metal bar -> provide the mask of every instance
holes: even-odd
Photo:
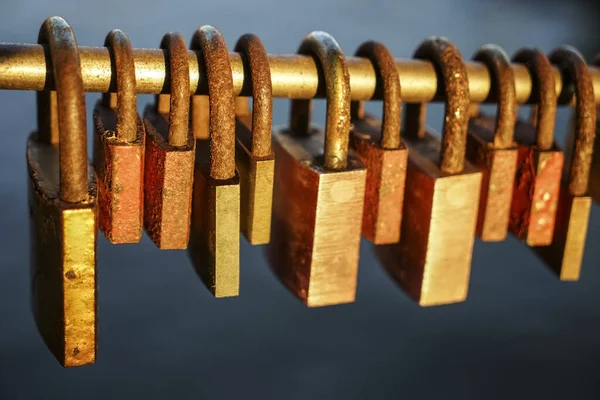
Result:
[[[47,70],[46,53],[44,46],[33,44],[16,44],[0,43],[0,89],[13,90],[41,90],[47,85],[50,89],[54,86],[51,70]],[[274,97],[305,99],[324,96],[323,80],[319,78],[317,66],[311,57],[296,55],[269,55]],[[396,63],[400,76],[402,96],[405,102],[426,102],[443,100],[442,95],[437,93],[437,79],[433,66],[428,62],[406,59],[397,59]],[[156,94],[169,92],[164,51],[158,49],[134,49],[135,64],[138,93]],[[79,46],[85,90],[89,92],[104,92],[115,90],[116,84],[112,76],[111,64],[108,50],[104,47]],[[365,100],[380,98],[379,90],[376,91],[376,77],[373,67],[367,59],[347,56],[352,96],[353,100]],[[488,98],[490,90],[490,76],[482,63],[466,62],[472,103],[495,102],[495,97]],[[189,51],[190,79],[190,94],[207,94],[207,85],[203,65],[195,51]],[[245,76],[244,67],[239,53],[230,53],[235,95],[251,96],[249,76]],[[530,97],[532,85],[530,74],[523,65],[513,64],[518,103],[526,103]],[[600,103],[600,68],[591,66],[596,104]],[[557,95],[562,91],[562,80],[559,71],[555,68]]]

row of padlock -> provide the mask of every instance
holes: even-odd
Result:
[[[88,166],[84,93],[77,45],[71,27],[60,17],[47,18],[40,31],[39,43],[48,45],[56,90],[38,92],[38,130],[29,137],[27,153],[30,185],[34,310],[38,326],[47,344],[64,366],[82,365],[95,361],[97,323],[96,238],[98,226],[111,243],[137,243],[144,229],[160,249],[186,249],[206,287],[217,297],[236,296],[239,290],[239,231],[253,244],[266,244],[267,259],[277,277],[309,307],[352,302],[355,298],[360,236],[369,240],[389,274],[422,306],[450,303],[466,299],[475,233],[484,241],[503,241],[509,231],[533,248],[565,281],[578,279],[592,199],[587,196],[596,120],[592,80],[584,59],[572,48],[558,48],[548,57],[536,49],[520,50],[512,61],[526,64],[535,82],[532,101],[538,104],[533,122],[518,122],[514,78],[509,59],[498,46],[483,46],[473,58],[487,66],[499,99],[497,116],[486,116],[470,103],[467,73],[459,51],[445,38],[428,38],[417,50],[414,57],[434,63],[446,100],[445,119],[441,140],[425,126],[425,104],[408,104],[401,138],[402,97],[399,76],[393,57],[382,43],[366,42],[355,53],[372,61],[384,99],[382,121],[365,113],[362,102],[351,103],[349,77],[342,50],[330,35],[315,31],[304,39],[297,53],[312,56],[323,73],[327,102],[326,129],[310,125],[311,100],[292,100],[290,126],[272,130],[271,79],[266,51],[257,36],[245,35],[235,45],[251,75],[253,112],[245,98],[235,99],[227,47],[219,31],[207,25],[196,30],[190,47],[201,52],[207,76],[209,96],[189,96],[188,55],[184,39],[177,33],[165,34],[161,43],[169,65],[170,95],[158,95],[155,104],[146,107],[142,119],[137,115],[135,70],[131,45],[123,31],[112,30],[107,37],[118,92],[105,94],[94,109],[94,165]],[[563,154],[552,140],[557,101],[551,64],[556,64],[574,88],[577,100],[570,165],[563,178]]]

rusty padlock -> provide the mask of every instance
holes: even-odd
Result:
[[[321,306],[352,302],[355,298],[366,175],[366,170],[358,157],[348,151],[350,123],[350,94],[349,77],[342,50],[334,39],[326,32],[314,32],[305,37],[297,53],[312,56],[324,73],[327,102],[326,130],[310,126],[310,114],[311,100],[292,100],[291,109],[290,128],[275,128],[274,147],[277,161],[275,171],[275,187],[273,203],[272,239],[267,248],[268,260],[274,272],[287,288],[309,306]]]
[[[485,64],[492,78],[493,86],[490,91],[490,95],[498,97],[498,108],[496,116],[485,115],[479,112],[469,120],[467,139],[467,159],[482,171],[482,180],[477,228],[476,233],[484,241],[503,241],[507,235],[517,162],[518,151],[513,139],[515,125],[517,117],[517,108],[514,76],[509,59],[503,50],[495,45],[485,45],[480,48],[472,59]]]
[[[549,56],[550,62],[557,65],[561,72],[563,79],[563,87],[567,87],[569,83],[573,83],[576,99],[574,139],[571,144],[572,154],[569,158],[569,169],[563,173],[558,202],[558,208],[556,214],[556,224],[551,244],[547,246],[533,248],[536,252],[558,276],[562,280],[574,281],[579,279],[586,238],[592,200],[588,193],[588,186],[596,132],[596,109],[593,82],[591,74],[582,55],[571,47],[565,46],[553,51]],[[563,91],[564,95],[569,96],[568,91]]]
[[[552,243],[561,176],[564,160],[563,154],[553,140],[557,101],[555,87],[555,81],[550,62],[541,50],[526,48],[518,51],[513,57],[513,62],[526,64],[534,83],[530,102],[537,103],[535,123],[520,121],[515,125],[514,138],[518,146],[518,158],[509,225],[510,232],[530,246],[542,246]]]
[[[161,41],[161,48],[166,49],[170,74],[170,95],[158,95],[156,104],[147,106],[144,112],[144,120],[146,132],[145,156],[144,223],[149,236],[160,249],[187,249],[189,239],[195,151],[195,140],[189,129],[189,120],[190,94],[188,54],[185,41],[179,33],[172,32],[166,34]]]
[[[382,120],[364,112],[364,102],[358,101],[351,103],[351,121],[350,144],[367,168],[367,173],[362,228],[362,235],[374,244],[386,244],[397,243],[400,239],[400,235],[408,150],[400,138],[402,101],[400,95],[400,81],[394,58],[385,46],[376,42],[366,42],[360,46],[355,55],[368,58],[376,70],[383,97],[383,116]]]
[[[248,63],[252,86],[253,106],[253,111],[249,112],[248,102],[246,98],[236,97],[236,163],[240,179],[241,201],[241,216],[240,225],[241,231],[250,243],[254,245],[268,244],[270,237],[273,188],[273,180],[275,161],[271,146],[272,120],[272,92],[270,71],[266,50],[258,37],[252,34],[242,35],[234,48]]]
[[[114,29],[107,36],[105,42],[115,66],[117,87],[117,93],[105,93],[94,109],[94,124],[95,128],[93,161],[98,181],[99,227],[110,242],[114,244],[139,242],[142,234],[143,220],[144,147],[145,133],[144,125],[137,113],[136,88],[136,79],[132,47],[127,36],[122,30]]]
[[[425,127],[426,104],[411,104],[407,106],[405,131],[403,138],[409,150],[404,208],[401,239],[398,244],[376,246],[376,253],[391,276],[422,306],[428,306],[463,301],[467,295],[473,244],[477,219],[482,174],[465,159],[469,103],[469,92],[467,72],[459,51],[446,38],[432,37],[423,42],[415,54],[415,58],[431,61],[438,72],[438,93],[445,93],[445,117],[441,143],[430,129]]]
[[[197,151],[194,178],[192,228],[188,252],[197,272],[213,295],[217,297],[237,296],[239,292],[239,257],[240,195],[239,178],[235,168],[235,117],[232,73],[226,43],[218,30],[211,26],[204,25],[194,33],[191,44],[192,50],[200,51],[207,76],[209,99],[209,139],[197,139]],[[192,102],[192,120],[203,112],[194,108],[196,104]]]
[[[32,305],[37,326],[48,347],[62,365],[68,367],[94,363],[96,358],[97,312],[96,250],[97,234],[96,178],[92,167],[88,165],[85,96],[77,44],[71,28],[65,20],[59,17],[51,17],[45,20],[40,30],[38,42],[47,46],[57,95],[46,89],[38,95],[38,112],[39,130],[30,135],[27,146],[31,239]]]

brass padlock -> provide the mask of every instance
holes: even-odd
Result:
[[[383,121],[364,112],[364,103],[360,101],[351,103],[351,121],[350,144],[367,168],[367,173],[362,228],[362,235],[374,244],[386,244],[397,243],[400,239],[400,235],[408,150],[400,138],[402,101],[400,95],[401,90],[399,76],[393,56],[385,46],[376,42],[366,42],[360,46],[355,55],[368,58],[376,70],[383,96]]]
[[[553,135],[556,112],[556,93],[554,77],[550,63],[542,51],[537,49],[521,49],[513,57],[513,62],[526,64],[534,83],[530,102],[537,103],[535,123],[519,121],[515,124],[514,138],[518,146],[517,170],[510,213],[509,228],[512,233],[530,246],[541,246],[550,244],[553,236],[559,191],[564,159],[563,154],[553,140]]]
[[[235,167],[235,115],[232,73],[226,44],[220,32],[211,26],[202,26],[194,34],[191,44],[192,50],[200,51],[207,76],[209,99],[209,139],[197,139],[197,151],[194,178],[193,209],[189,254],[199,275],[215,297],[237,296],[239,292],[239,258],[240,194],[239,179]],[[193,102],[192,120],[201,114],[203,110],[196,110]]]
[[[195,150],[195,140],[189,129],[189,120],[190,94],[188,54],[184,38],[178,33],[171,32],[164,35],[160,47],[167,50],[170,75],[170,95],[158,95],[156,104],[147,106],[144,112],[144,121],[146,130],[144,186],[144,222],[147,233],[157,246],[162,249],[186,249],[189,241]]]
[[[241,214],[240,227],[242,232],[249,242],[254,245],[267,244],[270,239],[273,187],[273,180],[275,161],[271,146],[272,120],[272,92],[270,71],[266,50],[258,37],[248,33],[240,38],[235,47],[235,51],[240,53],[248,63],[252,86],[253,106],[253,111],[249,112],[248,101],[244,98],[236,98],[236,163],[240,179],[241,201]]]
[[[431,61],[438,72],[438,92],[446,92],[445,116],[441,143],[430,129],[425,127],[426,104],[411,104],[407,106],[404,140],[409,150],[404,209],[400,244],[376,246],[376,253],[391,276],[422,306],[428,306],[463,301],[467,295],[482,176],[481,172],[465,160],[469,102],[469,88],[466,68],[458,49],[445,38],[433,37],[423,42],[416,52],[415,58]]]
[[[486,66],[494,84],[490,93],[498,98],[498,110],[496,116],[486,115],[479,112],[469,120],[466,155],[470,162],[482,171],[482,180],[477,228],[476,233],[484,241],[501,241],[505,239],[507,234],[516,168],[518,151],[513,140],[515,123],[517,118],[517,108],[514,76],[509,59],[503,50],[495,45],[485,45],[480,48],[473,57],[474,61],[483,62]]]
[[[99,227],[110,242],[114,244],[139,242],[142,234],[143,220],[144,147],[145,131],[144,125],[137,112],[135,67],[132,48],[128,37],[123,31],[116,29],[107,34],[105,46],[109,48],[116,72],[117,93],[105,93],[94,109],[94,166],[97,174],[99,197]]]
[[[348,151],[350,123],[350,94],[349,77],[342,50],[334,39],[326,32],[314,32],[305,37],[297,53],[312,56],[324,74],[327,104],[326,130],[310,126],[310,114],[311,100],[292,100],[290,128],[276,128],[273,143],[277,161],[275,171],[275,187],[273,203],[272,239],[267,248],[268,260],[274,272],[288,289],[309,306],[321,306],[352,302],[355,298],[363,206],[365,189],[366,171],[360,159]],[[323,154],[323,141],[326,149]]]
[[[594,143],[594,148],[589,180],[589,194],[596,203],[600,203],[600,141],[596,140]],[[596,122],[596,133],[600,128],[600,113],[598,113],[598,107],[596,110],[597,119]],[[595,57],[593,64],[599,67],[600,63],[600,55]],[[570,132],[574,132],[574,128],[575,124],[573,122],[573,130]]]
[[[94,363],[96,358],[97,312],[96,252],[97,232],[96,180],[93,168],[88,165],[85,96],[77,44],[71,28],[65,20],[59,17],[51,17],[45,20],[40,30],[38,43],[48,46],[52,73],[57,93],[56,97],[47,89],[38,95],[38,114],[39,128],[28,139],[27,152],[31,238],[32,305],[37,326],[48,347],[62,365],[68,367]]]
[[[552,243],[548,246],[534,248],[536,252],[558,276],[562,280],[574,281],[579,279],[587,232],[588,223],[592,200],[587,193],[596,132],[596,111],[593,81],[591,74],[582,55],[573,48],[566,46],[554,50],[549,56],[550,62],[557,65],[561,72],[564,88],[572,82],[576,96],[575,127],[572,144],[569,170],[564,173],[560,188],[555,228]],[[570,92],[564,94],[570,97]]]

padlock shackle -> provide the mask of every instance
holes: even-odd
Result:
[[[372,41],[367,41],[360,46],[354,56],[366,58],[372,63],[376,73],[378,84],[382,89],[383,93],[383,102],[382,125],[381,147],[385,149],[396,149],[400,147],[401,141],[400,136],[402,107],[401,90],[400,81],[394,58],[390,51],[383,44]],[[359,119],[364,117],[364,101],[353,101],[351,104],[351,113],[352,119]]]
[[[189,65],[187,48],[185,40],[181,34],[177,32],[168,32],[163,37],[161,41],[160,48],[167,51],[166,57],[168,61],[169,68],[170,84],[169,129],[169,134],[168,139],[169,145],[176,147],[182,147],[188,145],[189,135],[189,86],[190,82],[189,73]],[[160,104],[161,101],[166,101],[167,97],[157,98],[157,108],[159,112],[164,111],[165,106]]]
[[[555,80],[551,63],[548,58],[540,49],[532,48],[524,48],[517,51],[512,58],[512,62],[523,64],[526,66],[530,73],[533,85],[530,98],[528,102],[535,104],[536,122],[536,129],[537,145],[540,150],[549,150],[553,148],[554,142],[554,131],[557,107],[557,98],[555,86]]]
[[[136,140],[137,136],[137,121],[138,123],[135,67],[132,47],[129,38],[122,30],[114,29],[107,34],[105,41],[104,46],[108,48],[113,66],[113,70],[116,71],[116,82],[117,86],[116,97],[117,118],[116,133],[117,140],[124,143],[130,143]],[[104,93],[102,97],[105,105],[109,107],[115,107],[114,98],[115,93]]]
[[[208,25],[204,25],[197,29],[193,36],[191,43],[191,49],[199,52],[201,56],[198,62],[204,65],[207,77],[209,100],[210,170],[210,177],[217,180],[226,180],[235,177],[235,100],[233,86],[233,81],[229,55],[224,38],[216,28]]]
[[[490,74],[490,80],[493,86],[489,92],[497,94],[498,101],[498,105],[493,143],[495,149],[506,149],[514,146],[514,129],[517,118],[518,105],[516,101],[516,92],[514,74],[510,63],[510,59],[501,47],[493,44],[486,44],[479,49],[473,56],[473,60],[483,63],[487,67]]]
[[[568,177],[569,193],[574,196],[582,196],[587,195],[590,171],[593,154],[596,131],[596,109],[592,76],[583,56],[575,48],[568,46],[562,46],[549,53],[550,63],[555,64],[561,72],[564,86],[572,83],[576,97],[574,143],[573,152],[570,158],[570,168]]]
[[[462,172],[465,160],[467,131],[468,127],[470,98],[469,91],[469,83],[466,68],[459,50],[446,38],[434,36],[425,40],[414,53],[414,58],[429,61],[434,65],[438,78],[438,90],[445,91],[445,116],[443,125],[440,161],[440,168],[444,173],[455,174]],[[405,135],[417,138],[424,136],[426,116],[426,103],[407,105]]]
[[[250,34],[245,34],[239,38],[235,46],[234,51],[241,54],[243,60],[247,61],[249,68],[250,81],[252,86],[253,105],[252,118],[252,134],[251,151],[254,156],[261,157],[268,156],[271,152],[272,120],[272,87],[270,70],[268,58],[266,50],[262,42],[256,35]]]
[[[37,43],[48,45],[57,95],[57,105],[59,129],[60,187],[60,199],[66,202],[76,203],[86,200],[88,196],[88,173],[85,95],[81,70],[78,47],[71,27],[62,17],[50,17],[45,20],[40,29]]]
[[[297,54],[313,56],[316,63],[322,72],[325,81],[327,105],[325,135],[324,168],[331,170],[342,170],[346,168],[348,151],[350,126],[350,93],[349,74],[342,49],[332,36],[325,32],[315,31],[305,37],[298,49]],[[290,130],[292,134],[301,136],[310,134],[310,112],[312,100],[300,100],[294,99],[291,103]]]

